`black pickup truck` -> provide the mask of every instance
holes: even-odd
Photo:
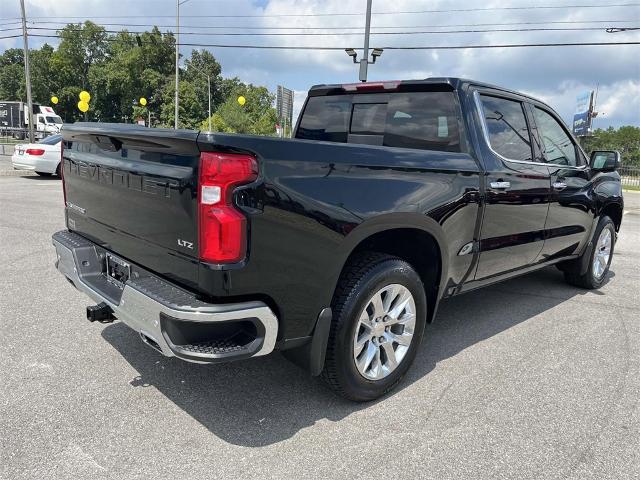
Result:
[[[315,86],[311,90],[292,139],[138,127],[119,124],[79,123],[64,128],[63,181],[67,229],[53,235],[58,271],[98,304],[87,308],[88,320],[107,322],[119,318],[140,335],[142,341],[163,354],[192,362],[213,363],[265,355],[275,350],[326,381],[337,393],[354,400],[371,400],[392,389],[407,371],[418,350],[426,322],[433,321],[440,300],[554,264],[563,271],[567,282],[585,288],[599,288],[606,279],[623,211],[618,152],[601,151],[586,155],[555,112],[537,99],[498,87],[456,78],[433,78],[428,80]]]

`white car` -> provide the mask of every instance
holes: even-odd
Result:
[[[31,170],[42,176],[60,175],[61,149],[62,135],[52,135],[36,143],[16,145],[12,160],[13,168],[19,170]]]

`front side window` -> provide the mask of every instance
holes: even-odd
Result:
[[[489,96],[481,95],[481,100],[491,148],[500,155],[508,159],[526,161],[532,161],[531,140],[522,103],[518,101]]]
[[[549,163],[561,165],[573,166],[577,165],[576,149],[574,144],[569,136],[555,118],[545,111],[535,107],[535,119],[538,129],[538,131],[544,145],[546,159]]]

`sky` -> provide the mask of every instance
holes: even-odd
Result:
[[[445,50],[385,50],[375,65],[369,66],[369,80],[414,79],[442,76],[462,77],[495,84],[527,93],[548,103],[570,124],[575,108],[576,98],[580,93],[598,88],[596,128],[625,125],[640,125],[640,45],[582,46],[567,47],[505,48]],[[640,42],[640,30],[606,34],[606,27],[640,27],[640,0],[512,0],[508,1],[478,0],[399,0],[389,1],[373,0],[371,47],[408,46],[458,46],[533,43]],[[180,7],[181,31],[215,33],[221,35],[181,35],[181,43],[230,44],[354,48],[362,53],[366,0],[189,0]],[[278,84],[295,91],[294,118],[299,111],[310,86],[323,83],[350,83],[358,81],[358,69],[344,51],[239,49],[212,47],[194,47],[183,45],[180,52],[187,55],[192,48],[208,48],[222,65],[223,77],[239,76],[243,81],[268,86],[274,93]],[[26,0],[26,13],[32,27],[54,28],[60,25],[36,22],[79,22],[89,19],[99,24],[160,24],[162,31],[175,31],[176,0]],[[19,0],[0,0],[0,30],[15,26],[7,23],[20,16]],[[519,29],[570,28],[579,30],[397,34],[392,32],[438,32],[456,30]],[[266,35],[258,36],[224,35],[230,33],[306,33],[323,34],[315,36]],[[13,47],[22,47],[22,38],[0,39],[0,52]],[[38,49],[45,41],[56,46],[56,40],[30,37],[30,46]],[[0,36],[22,32],[5,30]],[[108,25],[107,29],[122,29],[117,25]],[[146,28],[129,26],[130,31]]]

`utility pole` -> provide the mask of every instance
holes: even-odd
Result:
[[[174,120],[174,128],[178,130],[179,104],[179,91],[178,93],[179,85],[179,22],[179,14],[180,0],[176,0],[176,33],[175,56],[175,97],[174,101],[175,105]]]
[[[211,90],[210,79],[210,75],[207,75],[208,83],[208,116],[209,122],[208,120],[209,126],[209,132],[213,131],[212,130],[211,121]]]
[[[20,0],[22,17],[23,42],[24,44],[24,60],[26,83],[27,99],[28,109],[27,116],[29,132],[29,142],[34,143],[33,116],[33,107],[31,87],[31,81],[29,63],[29,56],[28,39],[26,23],[26,17],[24,0]]]
[[[360,68],[359,77],[360,81],[365,82],[367,81],[367,75],[369,60],[368,61],[369,49],[370,27],[371,22],[371,18],[372,0],[367,0],[366,17],[363,56],[360,61]]]

